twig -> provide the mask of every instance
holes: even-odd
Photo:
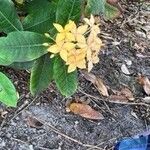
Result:
[[[12,140],[25,144],[30,144],[26,142],[19,139],[18,139],[11,137]]]
[[[117,139],[116,137],[114,138],[113,138],[109,140],[107,140],[107,142],[110,141],[108,142],[113,141]],[[95,146],[99,146],[106,143],[104,142],[102,142],[97,145]],[[92,150],[92,148],[88,148],[87,150]]]
[[[50,128],[50,130],[51,130],[59,135],[60,135],[66,139],[78,144],[84,147],[90,148],[94,149],[94,148],[99,150],[103,150],[103,149],[97,146],[92,145],[88,144],[85,144],[80,141],[77,140],[61,132],[56,128],[50,124],[42,120],[37,118],[38,117],[33,116],[34,118],[38,120],[42,123]]]
[[[101,99],[99,97],[91,95],[85,92],[80,89],[79,88],[79,92],[81,92],[81,93],[86,95],[87,96],[97,100],[105,101],[106,102],[118,104],[129,105],[142,105],[148,107],[150,107],[150,105],[149,105],[145,103],[139,102],[141,103],[128,102],[130,103],[126,102],[120,102],[116,101],[118,102],[112,101],[111,102],[108,98],[107,100]]]
[[[26,109],[30,106],[32,106],[30,105],[34,103],[33,102],[37,99],[37,95],[29,104],[16,114],[7,122],[10,122],[11,121],[24,111]]]

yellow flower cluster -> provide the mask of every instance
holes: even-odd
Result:
[[[68,73],[71,72],[73,72],[76,68],[85,69],[87,65],[88,71],[89,71],[92,69],[93,65],[99,61],[98,55],[101,47],[103,45],[101,39],[96,35],[101,32],[100,31],[99,27],[95,23],[94,17],[92,15],[90,19],[85,18],[84,21],[86,22],[78,27],[77,27],[74,21],[69,20],[69,22],[64,28],[59,24],[54,23],[54,26],[58,32],[56,36],[55,43],[55,44],[49,46],[48,51],[54,54],[55,54],[59,53],[60,57],[66,62],[66,65],[68,65]]]

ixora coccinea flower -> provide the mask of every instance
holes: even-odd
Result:
[[[79,24],[78,28],[74,21],[70,20],[69,20],[68,24],[66,24],[64,28],[59,24],[55,23],[54,22],[54,26],[58,32],[56,35],[55,39],[55,43],[50,45],[46,43],[42,44],[48,47],[48,51],[53,54],[59,54],[60,56],[68,66],[68,73],[75,71],[78,68],[83,69],[87,68],[88,72],[89,71],[93,68],[93,64],[95,64],[99,62],[98,54],[103,44],[101,40],[98,36],[100,32],[99,25],[95,23],[94,16],[93,18],[92,14],[90,19],[86,18],[84,18],[84,23],[80,25]]]

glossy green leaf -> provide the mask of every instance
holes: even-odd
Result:
[[[106,1],[104,0],[88,0],[87,2],[86,11],[88,14],[92,14],[91,13],[95,15],[99,15],[100,13],[104,13],[105,11],[105,5]]]
[[[31,60],[33,61],[23,62],[15,62],[9,65],[9,67],[16,69],[24,70],[31,69],[33,66],[35,60]]]
[[[35,63],[31,71],[30,84],[30,90],[33,95],[35,95],[39,93],[48,87],[48,86],[53,78],[53,62],[54,60],[50,58],[49,54],[47,54],[43,56],[38,59]]]
[[[8,32],[23,30],[23,28],[18,16],[13,3],[11,0],[0,0],[0,32],[10,33]]]
[[[38,58],[43,55],[47,53],[47,47],[43,46],[43,43],[51,41],[43,35],[37,33],[25,31],[20,31],[22,32],[12,32],[6,37],[4,37],[0,38],[0,65],[9,65],[14,62],[22,62],[31,61]]]
[[[68,73],[67,71],[68,67],[65,64],[63,60],[59,57],[57,57],[56,59],[55,57],[54,68],[54,79],[56,83],[57,88],[60,90],[61,94],[67,97],[68,97],[75,93],[75,92],[77,88],[77,71],[71,72],[73,73]]]
[[[0,101],[7,105],[8,106],[16,107],[18,98],[18,95],[14,86],[11,81],[10,81],[8,77],[7,77],[2,73],[0,71]]]
[[[56,22],[61,24],[64,25],[68,22],[69,19],[74,21],[78,21],[80,19],[81,13],[81,8],[82,0],[59,0],[58,2],[56,14]]]
[[[28,14],[23,21],[23,24],[24,30],[32,31],[40,33],[44,33],[49,31],[53,29],[53,24],[55,21],[56,4],[57,3],[47,1],[47,0],[34,0],[29,3],[27,8],[28,12]]]

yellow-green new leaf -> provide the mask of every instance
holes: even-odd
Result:
[[[7,105],[7,106],[16,107],[18,98],[18,95],[14,86],[11,81],[10,81],[8,77],[2,73],[0,71],[0,101]]]

